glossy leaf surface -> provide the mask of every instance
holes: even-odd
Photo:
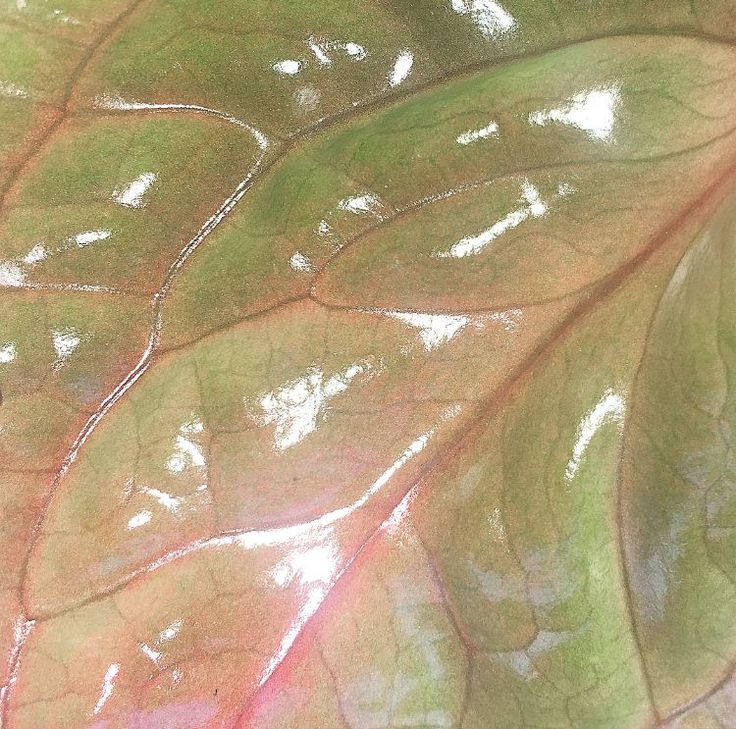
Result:
[[[71,1],[62,9],[41,0],[8,0],[0,5],[0,342],[0,648],[3,660],[0,724],[7,729],[382,729],[406,727],[481,729],[712,729],[735,726],[736,493],[732,471],[736,350],[736,10],[730,2],[555,2],[460,0],[335,2]]]

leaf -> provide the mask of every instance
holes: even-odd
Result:
[[[0,156],[0,280],[6,305],[0,336],[1,516],[0,640],[6,657],[0,721],[6,729],[161,727],[434,727],[630,729],[698,729],[733,725],[734,581],[731,389],[734,271],[734,12],[729,2],[555,3],[460,1],[417,3],[115,2],[75,0],[62,10],[39,0],[9,1],[0,7]]]

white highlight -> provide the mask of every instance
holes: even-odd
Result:
[[[35,244],[22,259],[23,263],[30,265],[34,265],[44,260],[49,256],[49,252],[44,244]]]
[[[27,90],[13,83],[0,81],[0,95],[9,98],[27,98],[29,94]]]
[[[204,467],[206,463],[201,446],[193,440],[193,436],[201,434],[204,430],[204,426],[201,420],[195,419],[181,426],[179,432],[175,439],[175,451],[169,458],[166,464],[167,470],[172,473],[181,473],[186,469],[188,464],[195,467]]]
[[[348,42],[342,45],[347,54],[356,60],[364,60],[368,54],[366,50],[362,45],[352,42]]]
[[[0,364],[7,364],[12,362],[16,359],[17,353],[16,345],[12,342],[8,342],[0,346]]]
[[[119,664],[111,664],[108,668],[104,676],[102,690],[93,712],[93,716],[99,714],[105,704],[111,696],[114,689],[114,681],[119,672],[120,666]]]
[[[259,686],[265,683],[285,657],[306,623],[314,614],[327,595],[329,587],[338,572],[338,551],[330,534],[326,543],[308,548],[298,548],[290,553],[284,562],[278,565],[272,573],[275,582],[282,587],[286,587],[298,578],[300,586],[308,589],[305,601],[286,633],[283,637],[277,650],[269,660],[259,679]]]
[[[142,527],[143,526],[151,521],[153,516],[151,512],[147,510],[143,510],[129,519],[128,524],[128,529],[131,530]]]
[[[281,563],[275,567],[271,574],[276,584],[280,587],[286,587],[297,577],[301,585],[307,585],[317,582],[328,584],[337,570],[338,556],[335,547],[320,545],[307,549],[298,549],[294,551]]]
[[[298,552],[290,557],[290,563],[294,573],[299,575],[302,584],[309,584],[315,582],[328,583],[336,572],[337,562],[337,556],[334,549],[330,549],[325,546],[318,546],[308,550]]]
[[[491,320],[501,324],[507,332],[513,332],[517,331],[523,315],[523,313],[521,309],[516,308],[505,311],[492,313],[490,317]]]
[[[486,37],[495,37],[505,35],[516,26],[516,20],[500,3],[492,0],[451,0],[451,7],[457,14],[470,16],[473,22]]]
[[[155,650],[147,644],[144,643],[140,645],[141,650],[148,659],[155,664],[157,664],[163,656],[163,652]]]
[[[541,198],[538,189],[527,180],[523,180],[522,189],[522,198],[525,204],[511,212],[482,232],[473,236],[466,236],[451,246],[449,251],[436,253],[432,256],[444,258],[462,258],[482,252],[487,246],[506,232],[515,228],[530,217],[538,218],[546,214],[548,206]]]
[[[530,124],[544,126],[551,122],[561,123],[575,127],[585,132],[592,139],[602,141],[609,140],[613,134],[616,117],[616,109],[620,101],[620,91],[618,87],[609,87],[580,93],[571,98],[567,104],[561,107],[530,113],[529,118]]]
[[[466,327],[470,321],[469,317],[461,315],[437,315],[408,312],[388,311],[386,314],[390,317],[403,322],[408,325],[419,330],[419,336],[425,348],[428,352],[449,341]]]
[[[162,644],[174,638],[180,631],[183,625],[183,621],[179,619],[173,622],[163,630],[159,634],[153,642],[159,649],[162,648]],[[164,655],[164,651],[153,648],[148,643],[142,643],[139,647],[146,657],[157,666]]]
[[[171,640],[180,632],[183,626],[183,620],[177,619],[164,629],[159,635],[159,641],[163,642]]]
[[[299,272],[310,272],[314,270],[314,267],[309,258],[297,250],[290,258],[289,264],[292,269]]]
[[[79,247],[85,247],[93,243],[109,239],[112,234],[110,230],[93,230],[82,232],[70,237],[68,240],[74,243]]]
[[[319,64],[325,66],[329,66],[333,63],[327,52],[328,44],[319,43],[312,40],[308,44]]]
[[[60,330],[54,330],[52,333],[52,341],[54,349],[56,353],[56,359],[53,365],[53,369],[58,369],[64,365],[77,348],[81,342],[82,338],[77,330],[71,327],[67,327]]]
[[[19,264],[7,261],[4,261],[0,263],[0,287],[6,287],[19,288],[24,286],[26,279],[26,274]]]
[[[586,451],[597,431],[607,420],[612,419],[620,423],[623,419],[625,412],[625,399],[620,395],[609,389],[591,411],[587,413],[578,425],[576,441],[574,445],[572,455],[569,460],[565,472],[565,480],[569,483],[576,475]]]
[[[460,134],[456,139],[457,143],[464,146],[472,143],[476,141],[498,135],[498,124],[495,122],[491,122],[486,126],[476,130],[469,130]]]
[[[145,486],[140,489],[141,493],[151,496],[155,500],[163,507],[167,510],[175,514],[178,513],[185,500],[181,497],[177,497],[155,488]]]
[[[125,207],[140,209],[146,206],[144,198],[158,178],[157,174],[152,172],[144,172],[122,190],[114,190],[112,199],[117,203]]]
[[[301,61],[290,59],[284,59],[273,64],[272,67],[275,72],[283,76],[290,76],[298,74],[302,69],[303,65]]]
[[[339,201],[338,208],[352,213],[357,215],[371,213],[375,213],[381,204],[378,197],[370,193],[346,198]]]
[[[365,48],[361,45],[352,41],[346,42],[339,42],[327,40],[317,40],[311,37],[306,43],[320,65],[327,67],[332,65],[333,61],[330,55],[331,52],[340,51],[345,53],[355,61],[361,61],[365,59],[368,54]]]
[[[399,53],[395,60],[394,65],[387,77],[387,82],[390,88],[396,87],[405,81],[411,73],[414,62],[414,57],[412,52],[407,49]]]
[[[353,379],[370,371],[373,366],[367,362],[360,362],[350,366],[326,380],[321,368],[314,366],[309,368],[305,375],[286,383],[280,388],[261,397],[259,403],[264,415],[258,418],[259,425],[275,424],[274,442],[277,450],[284,450],[295,445],[316,429],[318,422],[330,400],[347,389]]]

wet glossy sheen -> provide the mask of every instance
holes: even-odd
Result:
[[[733,459],[736,353],[736,11],[729,0],[708,1],[345,0],[64,0],[0,0],[0,519],[0,728],[14,729],[735,729],[736,492]]]

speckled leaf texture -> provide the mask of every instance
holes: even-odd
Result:
[[[721,0],[0,0],[0,726],[4,729],[736,729],[736,3]]]

